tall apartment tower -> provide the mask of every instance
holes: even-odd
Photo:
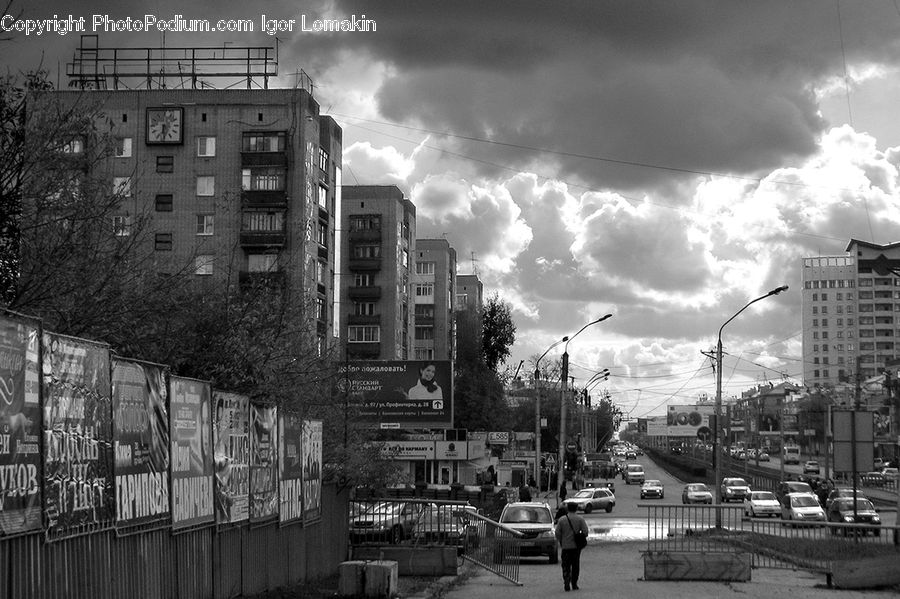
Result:
[[[132,218],[150,215],[154,261],[160,273],[189,263],[196,281],[215,287],[244,284],[260,276],[284,288],[295,302],[306,302],[310,323],[314,320],[320,353],[334,342],[334,278],[336,217],[342,153],[342,130],[331,117],[320,115],[318,103],[306,89],[90,89],[56,92],[64,103],[87,102],[98,103],[109,120],[116,147],[107,164],[111,187],[126,197],[112,223],[120,235],[129,235]]]
[[[900,319],[895,315],[900,313],[900,243],[882,245],[851,239],[844,255],[803,258],[802,274],[802,318],[804,383],[811,388],[828,384],[851,394],[857,383],[881,373],[887,361],[896,358],[900,349]]]
[[[473,308],[480,312],[483,307],[483,284],[476,273],[468,275],[457,275],[456,302],[456,309],[459,310],[469,308]]]
[[[340,301],[340,342],[344,350],[344,358],[351,360],[369,359],[394,360],[411,360],[414,328],[413,322],[411,269],[416,249],[415,232],[415,207],[396,186],[345,186],[341,189],[341,227],[344,231],[339,269]]]
[[[415,318],[414,347],[414,360],[455,360],[455,324],[454,313],[457,260],[455,251],[445,239],[416,239],[415,273],[413,279],[414,314]]]

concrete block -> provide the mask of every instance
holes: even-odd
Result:
[[[364,589],[366,562],[360,560],[342,562],[339,566],[339,583],[338,594],[342,597],[360,597],[364,594]]]
[[[365,568],[364,596],[370,599],[390,599],[396,595],[398,590],[398,564],[396,561],[384,560],[377,560],[366,563]]]
[[[644,557],[644,580],[688,580],[733,581],[745,582],[751,580],[750,553],[702,552],[645,552]]]

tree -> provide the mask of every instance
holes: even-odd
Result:
[[[511,306],[499,299],[499,294],[495,293],[488,298],[483,310],[483,331],[482,342],[484,363],[490,371],[497,372],[499,367],[510,354],[510,349],[515,341],[516,328],[511,315]]]

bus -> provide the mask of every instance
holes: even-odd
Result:
[[[784,464],[800,464],[800,447],[797,445],[787,445],[783,447],[782,458]]]

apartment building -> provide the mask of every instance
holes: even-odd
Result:
[[[413,360],[455,360],[455,324],[454,313],[457,260],[455,251],[446,239],[416,239],[416,251],[415,272],[413,276],[413,290],[415,323]]]
[[[342,152],[342,130],[332,118],[320,114],[317,102],[307,89],[87,89],[56,92],[63,103],[89,102],[98,104],[105,115],[116,149],[103,165],[111,188],[123,196],[119,213],[112,216],[116,234],[129,236],[134,218],[149,219],[154,268],[164,274],[188,265],[194,279],[211,287],[246,284],[260,277],[283,288],[295,302],[306,302],[309,321],[313,321],[321,353],[333,342],[335,237]]]
[[[340,340],[346,360],[412,360],[414,326],[411,273],[416,249],[415,230],[415,207],[396,186],[345,186],[341,188],[341,222],[342,236],[339,272]]]
[[[852,392],[857,383],[882,373],[888,360],[898,358],[898,339],[900,332],[900,242],[883,245],[851,239],[844,255],[811,257],[803,258],[802,273],[802,314],[804,383],[810,388],[831,385],[846,393]]]

